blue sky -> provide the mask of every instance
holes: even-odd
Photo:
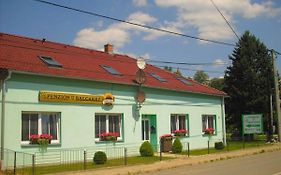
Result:
[[[193,76],[196,70],[204,70],[211,77],[218,77],[223,76],[226,66],[230,64],[228,57],[232,52],[234,47],[230,46],[204,42],[192,39],[154,31],[141,28],[102,18],[88,15],[44,4],[31,0],[0,0],[0,32],[25,36],[39,39],[44,38],[51,41],[79,46],[98,50],[102,50],[105,43],[113,43],[115,52],[136,57],[142,56],[151,60],[196,63],[214,63],[214,65],[202,66],[167,65],[175,68],[179,67],[185,76]],[[48,0],[48,1],[75,8],[80,9],[134,22],[181,33],[192,36],[236,44],[237,39],[220,15],[209,0],[105,0]],[[231,24],[240,37],[247,29],[261,40],[270,49],[274,49],[281,52],[281,0],[213,0]],[[281,56],[279,55],[277,60],[279,72],[281,71]]]

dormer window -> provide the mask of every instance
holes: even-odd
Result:
[[[61,68],[62,66],[62,64],[61,64],[53,58],[48,56],[39,56],[40,59],[46,64],[50,67],[56,67]]]
[[[167,82],[167,80],[166,79],[161,77],[155,73],[152,72],[148,74],[150,74],[150,75],[161,82]]]
[[[177,79],[178,80],[187,85],[192,86],[192,83],[190,81],[183,77],[176,77]]]
[[[105,65],[99,65],[109,73],[113,75],[120,76],[124,75],[122,74],[116,70],[109,66]]]

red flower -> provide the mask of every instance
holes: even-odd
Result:
[[[214,128],[206,128],[204,131],[205,134],[213,134],[214,132]]]
[[[170,134],[165,134],[163,135],[159,138],[163,138],[172,137],[172,135]]]

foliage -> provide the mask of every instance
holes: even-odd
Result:
[[[105,164],[107,160],[107,157],[105,152],[99,151],[95,153],[93,158],[93,162],[96,164]]]
[[[197,70],[199,71],[195,71],[197,72],[195,73],[193,78],[195,78],[193,79],[200,83],[207,84],[209,79],[209,78],[208,74],[201,70]]]
[[[209,86],[219,90],[223,90],[224,86],[224,78],[212,78],[209,83]]]
[[[165,134],[160,137],[161,141],[166,140],[172,140],[173,136],[170,134]]]
[[[164,70],[166,70],[170,72],[172,72],[172,67],[166,66],[165,65]]]
[[[232,65],[227,68],[224,79],[225,83],[224,91],[231,97],[226,99],[226,112],[228,116],[226,121],[228,125],[233,125],[240,130],[242,125],[241,120],[241,114],[261,113],[265,115],[265,119],[270,118],[266,116],[268,116],[269,110],[269,96],[271,93],[273,86],[273,80],[272,63],[271,58],[265,45],[258,40],[255,36],[246,31],[237,44],[231,56],[229,56],[230,60],[232,61]]]
[[[53,136],[49,134],[40,134],[42,135],[37,134],[33,134],[29,136],[30,144],[35,144],[44,145],[48,145],[53,138]]]
[[[181,153],[183,148],[182,144],[179,138],[176,138],[173,143],[172,148],[172,152],[175,153]]]
[[[212,128],[207,128],[204,130],[204,134],[213,134],[214,133],[214,129]]]
[[[224,148],[224,146],[223,142],[215,142],[215,149],[220,150]]]
[[[139,150],[139,151],[141,155],[141,156],[148,157],[152,156],[154,155],[154,151],[152,146],[150,142],[148,141],[144,141],[146,142],[143,142]]]
[[[187,132],[187,130],[183,129],[179,130],[177,130],[173,131],[174,136],[185,136]]]
[[[116,132],[117,133],[109,132],[108,133],[104,133],[100,134],[99,135],[101,141],[116,141],[117,139],[120,135],[120,134]]]

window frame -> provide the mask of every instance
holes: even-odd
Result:
[[[108,142],[106,141],[100,141],[100,137],[96,137],[97,133],[96,135],[96,124],[95,119],[96,121],[96,116],[100,115],[101,116],[105,116],[106,118],[106,123],[105,128],[106,126],[106,131],[104,132],[109,132],[109,116],[111,116],[116,115],[120,117],[120,124],[119,128],[120,132],[120,136],[118,137],[117,138],[118,143],[120,141],[124,141],[124,120],[123,113],[95,113],[93,123],[94,121],[93,130],[94,138],[95,142]]]
[[[185,126],[185,130],[187,130],[187,133],[185,137],[188,137],[190,135],[189,120],[189,114],[170,114],[170,130],[171,134],[173,132],[172,129],[172,122],[171,120],[172,116],[176,116],[176,130],[179,130],[180,126],[180,122],[179,117],[181,116],[185,116],[185,124],[184,122]]]
[[[202,125],[201,129],[202,131],[202,135],[204,135],[204,132],[203,125],[204,127],[203,122],[203,117],[207,117],[207,122],[206,120],[207,125],[208,125],[209,125],[209,121],[208,123],[209,117],[213,117],[213,125],[214,133],[212,134],[216,135],[217,133],[217,116],[214,114],[202,114],[201,117],[201,127]],[[206,126],[206,128],[205,129],[210,127],[208,126]]]
[[[23,135],[22,131],[23,127],[23,121],[22,119],[24,114],[25,114],[29,115],[28,120],[29,134],[30,136],[30,115],[37,115],[38,119],[37,120],[37,128],[38,132],[37,132],[39,135],[42,134],[42,118],[46,115],[50,116],[51,115],[56,115],[57,117],[56,128],[57,135],[57,139],[55,140],[51,140],[51,143],[49,144],[60,144],[61,142],[61,112],[45,112],[27,111],[22,111],[21,114],[21,145],[29,145],[30,143],[30,141],[28,140],[22,140]]]

